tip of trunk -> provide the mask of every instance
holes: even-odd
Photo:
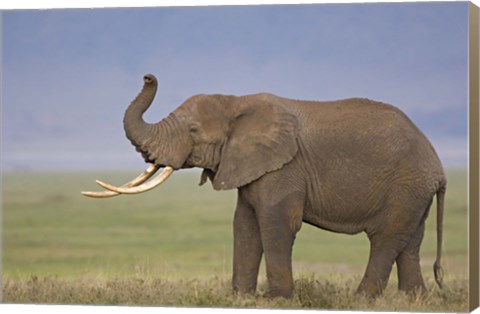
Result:
[[[147,74],[145,75],[144,75],[143,79],[145,84],[153,84],[157,85],[158,82],[156,78],[153,74]]]

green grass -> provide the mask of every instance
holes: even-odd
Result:
[[[154,304],[203,305],[195,297],[195,292],[190,299],[181,294],[191,291],[185,287],[192,279],[198,286],[197,295],[210,295],[211,306],[293,307],[336,308],[361,308],[361,302],[346,297],[358,285],[368,259],[368,240],[364,234],[352,236],[332,233],[304,224],[298,235],[294,249],[294,271],[297,293],[295,300],[277,304],[260,296],[245,299],[232,297],[229,286],[232,261],[232,225],[236,195],[236,191],[216,192],[208,184],[198,187],[200,173],[189,171],[177,172],[161,187],[148,193],[132,196],[121,196],[109,199],[89,199],[80,195],[79,191],[98,189],[92,181],[97,178],[117,184],[127,181],[135,175],[131,173],[4,173],[3,178],[3,292],[4,302],[132,304],[119,287],[141,290],[146,285],[155,291],[160,283],[172,290],[185,290],[174,295],[151,293],[157,297],[136,298],[139,304]],[[467,183],[466,170],[453,170],[448,172],[448,184],[444,224],[444,257],[445,279],[450,288],[440,292],[431,284],[430,302],[416,303],[419,309],[441,310],[442,302],[448,302],[446,309],[466,310],[468,281],[467,220]],[[432,266],[436,252],[435,215],[436,205],[431,210],[421,254],[423,271],[427,282],[433,282]],[[102,292],[98,298],[80,297],[67,298],[62,292],[73,290],[91,289],[92,283]],[[346,296],[344,302],[305,301],[304,285],[314,299],[324,300],[332,290]],[[394,268],[389,287],[391,291],[384,299],[396,293]],[[40,286],[46,294],[42,299],[32,291]],[[263,264],[259,282],[264,285],[265,278]],[[381,301],[377,300],[374,308],[381,309]],[[119,289],[108,288],[109,283]]]

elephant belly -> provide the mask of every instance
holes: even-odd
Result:
[[[386,207],[387,200],[389,196],[389,191],[379,190],[378,186],[385,186],[382,184],[371,185],[372,179],[370,183],[364,182],[355,185],[356,189],[352,188],[342,184],[323,184],[321,189],[310,190],[311,193],[307,193],[307,203],[304,212],[303,221],[323,229],[336,232],[350,234],[355,234],[364,231]]]
[[[303,222],[304,222],[322,229],[330,231],[339,233],[352,234],[356,234],[361,232],[365,230],[365,224],[356,222],[348,221],[344,221],[340,222],[334,221],[329,220],[311,213],[307,212],[304,213]]]

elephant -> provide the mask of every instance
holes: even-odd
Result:
[[[87,196],[100,198],[147,191],[162,183],[176,170],[195,167],[203,168],[200,184],[210,181],[215,190],[237,189],[237,200],[233,224],[233,268],[232,285],[233,293],[238,295],[255,294],[260,264],[263,255],[266,265],[268,296],[290,298],[294,295],[294,284],[292,272],[292,247],[303,222],[331,232],[350,234],[366,233],[370,243],[370,252],[367,267],[356,292],[375,299],[386,288],[393,264],[397,265],[399,290],[411,293],[426,290],[420,266],[419,250],[424,236],[425,224],[434,195],[437,201],[437,255],[433,268],[437,285],[442,288],[442,273],[441,260],[444,200],[446,192],[446,178],[440,159],[428,139],[401,110],[391,105],[363,98],[354,98],[332,101],[310,101],[287,99],[267,93],[239,96],[215,94],[211,95],[201,94],[190,97],[179,107],[158,123],[146,123],[142,117],[153,101],[158,84],[154,75],[147,74],[141,91],[128,107],[123,119],[125,134],[150,167],[135,179],[120,187],[97,181],[106,190],[102,192],[81,192]],[[162,167],[160,174],[152,176]]]

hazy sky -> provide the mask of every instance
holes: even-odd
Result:
[[[158,94],[145,119],[151,122],[158,121],[192,95],[198,93],[221,93],[238,95],[261,92],[267,92],[296,99],[329,100],[353,97],[365,97],[393,104],[402,109],[433,142],[445,166],[467,166],[467,148],[468,2],[442,3],[337,4],[216,7],[111,9],[84,9],[3,11],[3,31],[2,165],[4,170],[27,169],[144,169],[143,160],[124,136],[122,121],[125,109],[142,87],[142,75],[153,72],[159,80]]]

